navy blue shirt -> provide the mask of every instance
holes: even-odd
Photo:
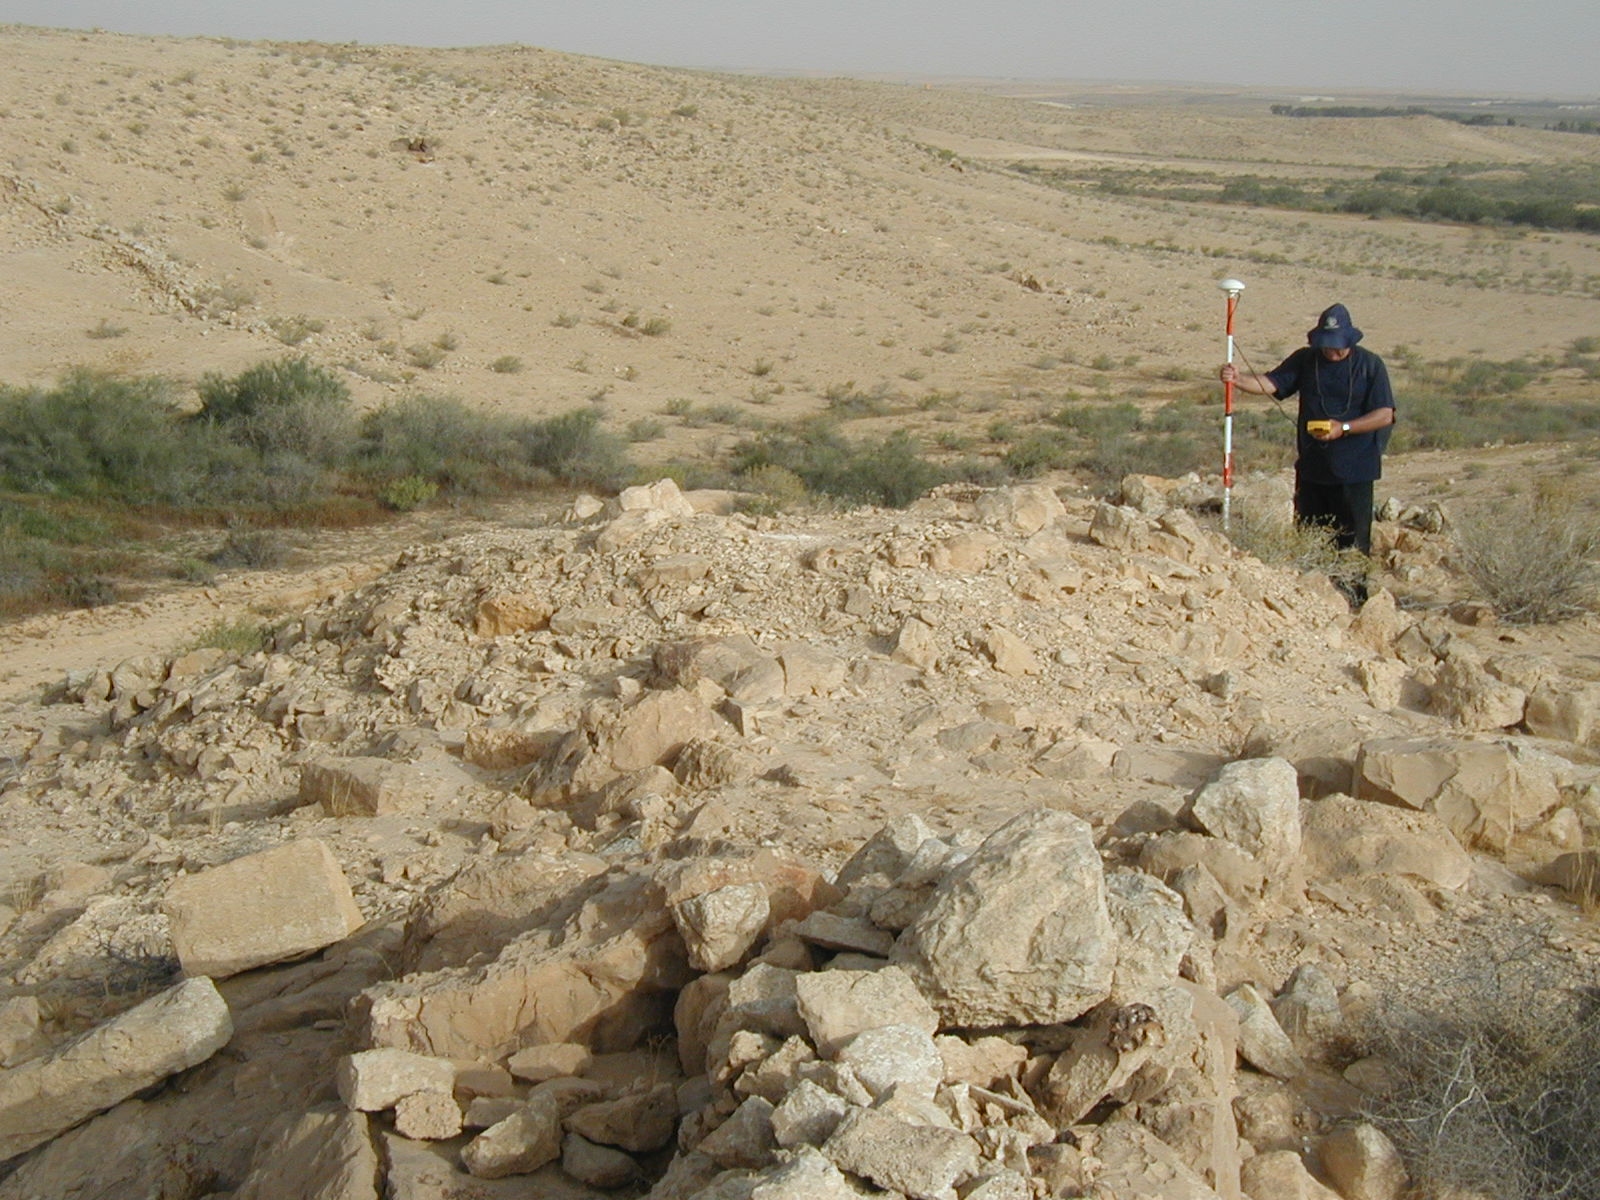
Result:
[[[1279,400],[1299,394],[1297,477],[1309,483],[1338,484],[1369,482],[1381,478],[1381,457],[1389,429],[1346,435],[1328,442],[1318,441],[1305,431],[1307,420],[1352,421],[1379,408],[1394,408],[1394,400],[1385,365],[1378,355],[1356,346],[1343,361],[1330,361],[1318,350],[1308,346],[1295,351],[1267,376]]]

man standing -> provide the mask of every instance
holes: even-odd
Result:
[[[1296,523],[1322,525],[1333,530],[1336,547],[1370,553],[1375,481],[1381,477],[1382,454],[1394,416],[1394,400],[1385,364],[1379,356],[1356,346],[1363,336],[1343,304],[1335,304],[1325,310],[1307,336],[1308,345],[1290,354],[1277,368],[1264,374],[1241,373],[1233,363],[1222,366],[1219,377],[1247,392],[1284,398],[1299,395],[1294,504]]]

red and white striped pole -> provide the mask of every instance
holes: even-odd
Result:
[[[1224,531],[1229,530],[1231,511],[1231,493],[1233,482],[1233,412],[1234,382],[1230,379],[1224,381],[1224,438],[1222,519]],[[1231,365],[1234,360],[1235,344],[1234,339],[1234,317],[1240,292],[1244,289],[1244,283],[1234,278],[1228,278],[1218,282],[1218,287],[1227,292],[1226,321],[1226,362]]]

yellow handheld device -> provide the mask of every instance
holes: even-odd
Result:
[[[1334,426],[1334,422],[1330,420],[1309,420],[1306,425],[1307,431],[1314,434],[1322,433],[1323,434],[1330,433]]]

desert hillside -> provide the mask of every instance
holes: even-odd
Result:
[[[1032,406],[1075,389],[1171,400],[1219,358],[1220,276],[1247,279],[1240,344],[1261,360],[1287,349],[1332,298],[1348,302],[1378,350],[1403,346],[1421,360],[1552,356],[1594,331],[1600,256],[1593,238],[1174,203],[1084,185],[1058,190],[1010,170],[1018,163],[1108,163],[1156,173],[1176,165],[1299,179],[1475,163],[1589,163],[1600,157],[1598,140],[1523,128],[1471,128],[1429,117],[1382,121],[1288,120],[1268,113],[1271,97],[1069,106],[907,84],[721,76],[589,60],[524,46],[453,51],[151,39],[6,27],[3,302],[10,334],[0,352],[0,380],[43,384],[75,364],[193,379],[295,351],[342,371],[367,404],[425,388],[503,412],[550,413],[595,403],[617,430],[644,419],[665,426],[644,457],[715,451],[745,422],[780,421],[816,410],[842,384],[898,400],[896,426],[938,431],[941,404],[974,414]]]

